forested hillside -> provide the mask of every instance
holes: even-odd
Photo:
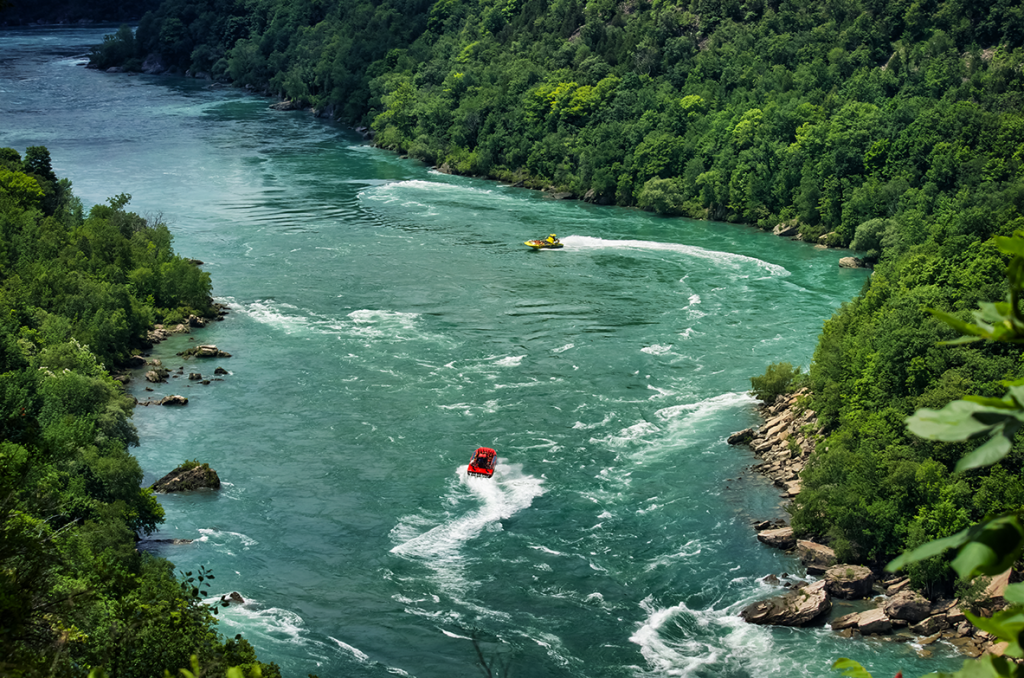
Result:
[[[988,240],[1024,227],[1024,8],[1018,2],[949,0],[693,0],[689,2],[580,0],[389,0],[337,3],[314,0],[168,0],[142,20],[134,37],[126,30],[96,49],[96,64],[139,63],[157,53],[165,63],[299,102],[346,121],[372,125],[378,144],[454,172],[493,177],[571,193],[588,201],[639,207],[663,214],[744,222],[767,229],[791,221],[805,241],[856,248],[876,269],[863,294],[826,323],[810,372],[814,407],[825,423],[816,459],[805,471],[793,525],[831,541],[843,558],[879,563],[924,540],[949,534],[990,512],[1024,505],[1020,450],[991,471],[954,475],[951,470],[965,446],[922,442],[905,433],[904,418],[918,406],[936,407],[965,394],[1002,395],[998,380],[1022,375],[1020,349],[995,346],[939,347],[936,342],[953,335],[922,310],[931,306],[965,315],[980,302],[1003,297],[1005,259]],[[941,588],[952,583],[945,563],[931,560],[913,570],[917,585]]]
[[[178,579],[168,561],[136,550],[136,536],[149,534],[163,521],[163,511],[150,490],[141,488],[142,470],[128,449],[139,441],[130,419],[134,404],[108,372],[144,345],[147,329],[157,320],[174,320],[188,313],[211,314],[210,279],[191,262],[173,253],[169,229],[125,210],[130,197],[122,194],[85,212],[67,180],[56,179],[46,147],[29,147],[23,158],[15,149],[0,148],[0,674],[7,676],[85,676],[92,667],[103,667],[113,675],[152,678],[188,666],[192,654],[214,675],[223,675],[227,666],[249,666],[257,662],[251,646],[241,638],[225,641],[216,634],[214,618],[199,589]],[[263,665],[263,676],[278,676],[276,665]]]

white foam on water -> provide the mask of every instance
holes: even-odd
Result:
[[[466,561],[465,546],[496,524],[500,530],[500,520],[508,518],[531,505],[534,499],[544,493],[543,480],[523,473],[521,464],[510,464],[500,457],[493,478],[469,477],[463,464],[456,471],[458,482],[454,483],[446,501],[452,508],[440,522],[420,514],[404,517],[392,531],[392,539],[399,543],[391,549],[391,553],[401,557],[422,562],[434,573],[432,579],[450,593],[462,592],[479,583],[465,576]],[[471,498],[476,507],[462,511],[458,511]]]
[[[591,430],[603,427],[613,420],[614,416],[614,413],[606,413],[603,419],[599,422],[588,424],[578,421],[573,424],[572,429],[577,430]]]
[[[660,567],[672,566],[677,564],[680,561],[684,561],[698,555],[703,551],[704,545],[700,540],[695,539],[689,541],[680,548],[676,553],[660,555],[649,562],[644,569],[647,571],[652,571]]]
[[[701,298],[699,294],[692,294],[689,298],[689,305],[696,305],[701,303]]]
[[[645,436],[653,435],[658,433],[662,430],[658,426],[650,422],[643,421],[623,429],[616,434],[612,434],[603,438],[592,438],[588,441],[593,444],[602,444],[614,449],[621,449],[639,443],[645,442]]]
[[[370,659],[369,655],[368,655],[357,648],[340,640],[330,636],[328,636],[329,639],[338,645],[338,647],[349,653],[359,661],[364,663],[369,661]]]
[[[696,334],[695,330],[691,327],[690,327],[685,330],[678,335],[684,339],[688,339]]]
[[[656,344],[639,349],[643,352],[652,355],[664,355],[670,352],[672,348],[672,345],[663,345]]]
[[[193,541],[203,543],[208,543],[216,547],[221,551],[234,556],[233,548],[241,547],[241,550],[247,550],[252,546],[256,545],[260,542],[241,533],[204,528],[200,528],[199,531],[202,536]]]
[[[474,639],[468,636],[459,635],[442,628],[438,629],[445,635],[452,638],[457,639],[473,640]]]
[[[526,356],[525,354],[518,356],[510,356],[497,360],[494,364],[501,367],[518,367]]]
[[[552,353],[560,354],[575,347],[574,343],[570,343],[565,345],[558,348],[552,349]]]
[[[424,332],[420,326],[420,314],[382,309],[362,309],[354,311],[341,318],[333,317],[298,308],[290,304],[266,300],[258,300],[247,304],[232,304],[232,308],[260,323],[271,327],[290,335],[307,335],[314,334],[353,338],[367,345],[380,342],[394,343],[424,340],[450,344],[450,340]]]
[[[731,392],[712,397],[695,403],[677,405],[660,409],[655,412],[655,417],[664,422],[669,422],[692,425],[708,418],[724,410],[734,409],[748,406],[758,401],[747,393]]]
[[[307,632],[302,617],[292,611],[276,607],[262,608],[255,599],[247,598],[243,605],[230,605],[220,610],[219,616],[223,634],[230,637],[242,631],[247,637],[256,637],[275,642],[302,645],[309,645],[312,641],[306,636]],[[219,601],[219,596],[209,600],[213,602]],[[227,627],[232,632],[226,632],[222,627]]]
[[[614,240],[585,236],[573,236],[560,238],[566,246],[575,249],[606,249],[610,248],[657,251],[670,251],[693,257],[705,259],[717,264],[724,264],[736,267],[752,264],[767,271],[771,276],[787,276],[791,274],[782,266],[744,255],[733,253],[709,250],[700,247],[675,243],[666,243],[637,240]]]

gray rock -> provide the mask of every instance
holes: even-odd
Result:
[[[776,225],[773,230],[774,235],[782,237],[789,237],[797,234],[799,230],[799,224],[795,219],[787,222],[783,222]]]
[[[864,268],[865,266],[863,260],[855,257],[844,257],[840,259],[838,263],[839,267],[846,268]]]
[[[849,628],[856,628],[861,612],[853,612],[834,619],[830,625],[833,631],[840,631]]]
[[[892,629],[892,623],[881,609],[875,609],[866,611],[860,614],[857,623],[857,627],[862,635],[890,633]]]
[[[851,599],[860,599],[870,594],[874,580],[874,575],[870,569],[864,566],[843,564],[830,567],[825,574],[825,579],[830,594],[838,598]]]
[[[152,485],[152,489],[159,492],[169,492],[190,491],[200,489],[219,489],[221,483],[218,474],[207,464],[198,464],[186,463],[169,473]]]
[[[931,602],[918,593],[911,590],[903,590],[886,600],[883,606],[883,610],[890,619],[899,619],[914,623],[922,621],[930,615]]]
[[[741,612],[740,616],[749,623],[763,625],[806,626],[821,622],[826,614],[831,610],[831,600],[822,580],[807,586],[799,588],[777,597],[750,605]]]
[[[799,540],[796,544],[797,553],[801,561],[804,565],[808,574],[814,574],[818,575],[823,574],[831,567],[837,564],[837,559],[834,550],[826,546],[805,540]]]
[[[795,547],[796,540],[791,527],[783,527],[777,529],[760,531],[757,535],[757,539],[768,546],[785,550]]]
[[[909,627],[912,632],[921,636],[931,636],[936,634],[947,627],[948,623],[944,614],[941,614],[928,617],[916,624]]]
[[[731,445],[749,443],[754,437],[756,429],[752,427],[732,434],[727,439],[727,443]]]

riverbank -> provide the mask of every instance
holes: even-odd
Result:
[[[1002,656],[1009,645],[973,625],[963,611],[987,618],[1007,605],[1002,592],[1013,576],[1011,569],[989,580],[980,594],[968,602],[955,599],[929,599],[910,589],[909,577],[855,564],[840,563],[835,553],[827,544],[808,539],[798,539],[791,527],[777,522],[762,521],[754,524],[758,541],[770,547],[782,549],[797,556],[809,574],[822,577],[815,583],[785,581],[771,574],[766,581],[792,589],[781,595],[749,606],[741,614],[749,623],[792,626],[827,625],[844,638],[885,637],[900,642],[917,643],[921,657],[930,656],[929,645],[943,640],[970,658],[986,654]],[[813,460],[816,446],[823,440],[815,412],[808,407],[810,392],[805,388],[761,407],[764,424],[731,434],[728,439],[730,445],[747,445],[760,461],[749,468],[771,480],[780,491],[780,499],[787,506],[800,492],[800,474]],[[833,604],[833,599],[863,602],[863,609],[843,614]]]

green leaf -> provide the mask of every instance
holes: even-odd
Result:
[[[842,657],[835,661],[832,666],[832,670],[842,670],[843,674],[852,678],[872,678],[871,674],[859,663],[849,658]]]
[[[992,465],[1005,457],[1012,449],[1012,439],[1020,425],[1011,427],[1006,427],[996,433],[985,443],[960,459],[955,469],[958,473],[975,468]]]
[[[1011,399],[1003,398],[995,398],[969,395],[962,398],[964,400],[985,406],[998,409],[1011,410],[1020,409],[1019,405]]]
[[[1014,583],[1007,586],[1004,593],[1004,597],[1009,603],[1024,604],[1024,583]]]
[[[937,319],[957,330],[960,334],[967,335],[975,335],[981,338],[986,334],[983,329],[975,325],[966,322],[960,318],[947,312],[931,308],[925,309]]]
[[[963,400],[958,400],[949,403],[940,410],[925,408],[919,409],[906,420],[908,431],[923,438],[946,441],[960,441],[981,435],[992,427],[979,421],[972,415],[986,409],[983,405]]]
[[[970,528],[966,528],[959,532],[946,538],[930,541],[908,552],[902,554],[887,565],[885,569],[890,572],[895,572],[910,564],[936,556],[951,548],[958,548],[968,540]]]
[[[969,580],[979,574],[993,576],[1001,573],[1010,567],[1020,554],[1024,543],[1024,531],[1016,516],[1001,516],[983,522],[970,528],[970,540],[961,549],[951,564],[963,580]]]

